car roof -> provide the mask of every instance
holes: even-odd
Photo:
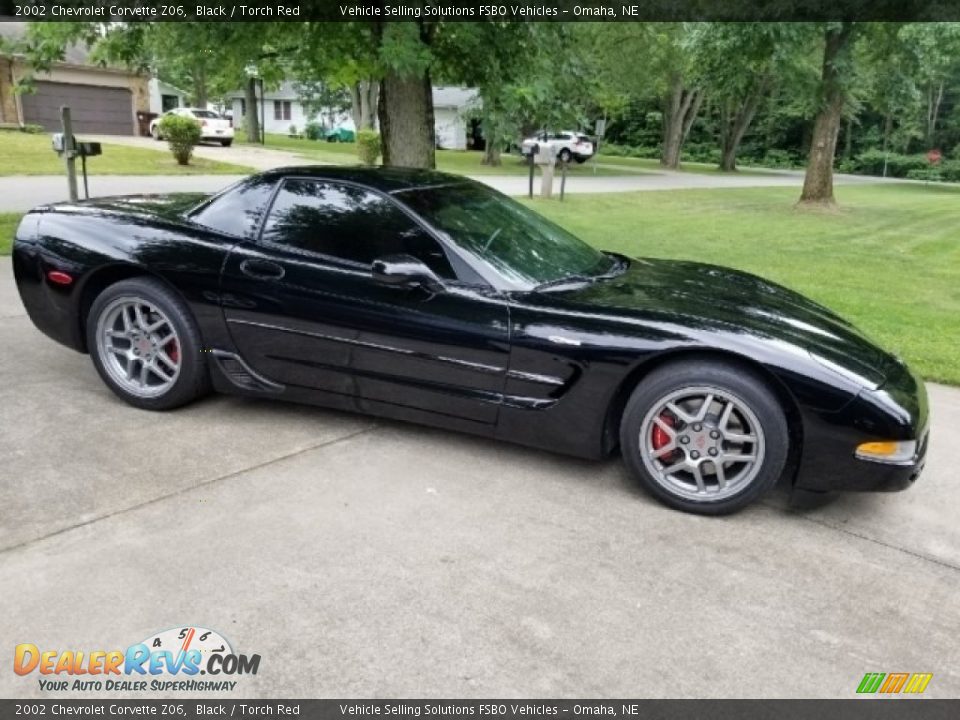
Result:
[[[398,192],[431,186],[455,184],[469,184],[474,183],[470,179],[460,176],[429,170],[410,168],[388,167],[338,166],[309,165],[277,168],[261,173],[259,177],[274,179],[282,177],[305,177],[346,181],[368,186],[386,193]]]

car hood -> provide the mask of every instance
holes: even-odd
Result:
[[[694,262],[656,259],[632,259],[627,270],[618,276],[563,293],[566,301],[598,308],[613,309],[633,315],[669,321],[708,331],[751,335],[756,339],[784,342],[807,350],[820,363],[837,371],[861,379],[867,387],[880,385],[893,366],[901,364],[893,356],[878,347],[850,323],[827,308],[789,289],[750,274],[724,267]]]

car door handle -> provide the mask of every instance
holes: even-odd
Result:
[[[281,265],[270,261],[254,259],[246,259],[241,262],[240,267],[241,272],[250,277],[261,279],[279,280],[284,277],[285,271]]]

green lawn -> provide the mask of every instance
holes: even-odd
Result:
[[[103,144],[103,156],[89,158],[87,165],[89,175],[182,175],[205,174],[246,174],[253,172],[252,168],[193,157],[189,166],[179,166],[165,146],[158,144],[158,150],[153,150],[117,145]],[[2,130],[0,134],[0,176],[25,175],[56,175],[65,173],[63,161],[51,148],[50,134],[29,134],[14,130]]]
[[[512,175],[523,176],[528,174],[528,168],[518,155],[502,154],[502,165],[494,167],[481,164],[482,153],[476,151],[438,150],[436,154],[437,160],[437,170],[462,175]],[[321,163],[354,164],[358,162],[355,143],[331,143],[323,141],[316,141],[273,134],[267,134],[266,147],[279,149],[300,154],[307,160]],[[584,164],[571,163],[568,170],[569,176],[622,176],[648,173],[657,161],[649,161],[652,165],[648,167],[642,164],[648,161],[639,161],[640,164],[619,163],[617,167],[605,166],[605,161],[601,160],[601,166],[594,171],[591,161]],[[238,143],[245,138],[238,133]],[[631,158],[617,158],[621,160],[634,160]]]
[[[570,196],[564,201],[537,199],[525,202],[596,246],[634,256],[674,257],[728,265],[759,274],[806,294],[847,317],[885,347],[899,353],[928,379],[960,385],[960,237],[960,188],[903,184],[879,186],[847,186],[838,188],[839,211],[832,212],[795,209],[798,188],[694,190]]]
[[[482,153],[474,151],[437,150],[437,169],[446,172],[469,175],[527,175],[527,166],[517,154],[502,154],[502,165],[495,167],[486,166],[481,163]],[[300,154],[307,159],[322,163],[353,164],[358,162],[355,143],[332,143],[296,138],[275,134],[267,134],[266,146]],[[593,159],[582,165],[574,163],[569,166],[570,176],[596,175],[601,176],[618,176],[653,173],[663,171],[657,159],[611,156],[602,153],[595,158],[598,166],[595,171]],[[684,162],[678,171],[700,174],[711,174],[721,172],[715,164]],[[742,175],[765,175],[764,169],[746,168],[736,171]],[[244,142],[243,133],[238,133],[238,142]]]
[[[640,172],[650,172],[663,171],[664,169],[660,164],[658,159],[606,155],[601,152],[597,157],[597,162],[603,166],[616,166],[623,169],[628,169]],[[678,171],[699,174],[730,174],[721,171],[717,164],[713,163],[682,162]],[[770,170],[765,170],[761,168],[738,168],[736,175],[759,175],[770,174]]]
[[[9,254],[11,250],[11,246],[16,227],[22,214],[16,213],[0,213],[0,256]]]

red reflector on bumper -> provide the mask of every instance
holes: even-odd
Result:
[[[47,273],[48,279],[53,283],[60,285],[70,285],[73,281],[73,277],[64,272],[56,270],[52,270]]]

